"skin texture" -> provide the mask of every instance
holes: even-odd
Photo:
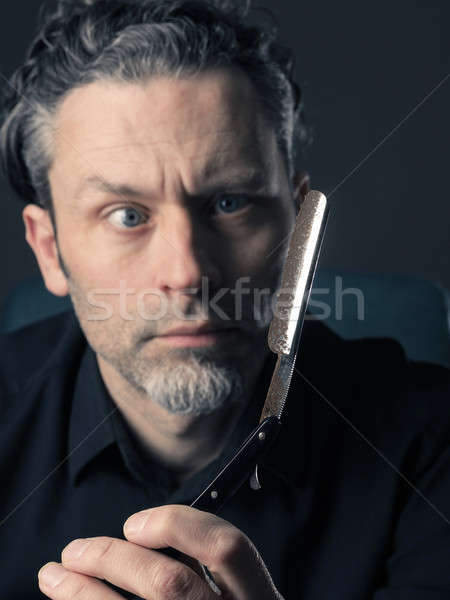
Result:
[[[250,81],[238,70],[224,69],[182,79],[158,78],[139,85],[101,81],[71,91],[58,111],[53,138],[53,161],[49,174],[58,232],[56,237],[47,211],[30,204],[23,211],[27,239],[36,256],[48,290],[57,295],[70,294],[80,325],[95,353],[106,386],[144,451],[171,470],[176,483],[196,472],[219,454],[250,396],[267,353],[266,335],[271,316],[269,299],[279,283],[286,245],[267,259],[267,255],[291,232],[300,201],[308,189],[308,176],[298,176],[290,183],[273,131],[264,117]],[[94,577],[103,577],[131,591],[143,584],[147,598],[211,598],[211,590],[188,566],[148,549],[171,545],[209,566],[231,598],[277,598],[267,572],[250,541],[233,526],[212,515],[184,507],[162,507],[155,512],[162,523],[159,538],[148,531],[144,537],[115,540],[111,547],[130,557],[120,562],[108,549],[98,561],[96,555],[109,538],[95,538],[81,563],[62,560],[65,566],[85,575],[72,574],[51,591],[40,578],[41,589],[51,598],[72,598],[76,586],[84,586],[79,598],[118,598]],[[233,335],[195,347],[177,346],[162,336],[173,328],[207,322],[235,328]],[[231,293],[223,295],[218,303],[223,313],[206,315],[198,292],[205,278],[209,286],[209,298],[222,289],[233,290],[242,276],[248,289],[270,290],[256,317],[252,293],[242,296],[242,319]],[[152,568],[159,572],[167,562],[189,582],[189,591],[180,595],[159,591]],[[136,570],[143,562],[153,565],[147,578]],[[166,301],[164,314],[159,313],[161,294]],[[142,293],[156,289],[160,296]],[[97,306],[92,306],[93,291]]]
[[[62,565],[51,562],[49,572],[52,576],[44,583],[43,568],[39,574],[40,589],[48,596],[55,599],[83,598],[107,600],[117,600],[122,597],[97,580],[103,578],[141,598],[175,600],[212,599],[217,597],[206,582],[187,566],[160,553],[156,549],[170,546],[195,558],[209,569],[224,598],[239,600],[282,600],[260,556],[248,538],[237,529],[225,521],[213,515],[184,506],[170,505],[139,512],[124,523],[124,534],[128,541],[105,537],[89,538],[72,542],[62,552]],[[135,529],[128,528],[135,517],[139,519]]]

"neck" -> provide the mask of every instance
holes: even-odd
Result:
[[[171,471],[175,480],[180,483],[200,470],[220,455],[251,397],[264,362],[264,356],[248,380],[246,395],[208,415],[186,415],[170,413],[142,392],[132,388],[112,366],[97,355],[97,362],[106,387],[129,427],[141,452]]]

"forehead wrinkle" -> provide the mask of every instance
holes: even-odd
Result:
[[[223,180],[228,174],[237,173],[244,179],[243,168],[248,172],[252,170],[265,170],[267,179],[277,178],[273,153],[275,146],[275,132],[267,124],[258,111],[249,113],[246,108],[241,109],[242,104],[224,107],[220,101],[219,111],[211,122],[200,105],[194,104],[191,109],[198,114],[192,119],[187,117],[176,123],[179,127],[171,128],[170,118],[154,122],[155,128],[137,127],[136,115],[128,104],[116,122],[106,121],[103,130],[104,143],[98,144],[97,133],[84,129],[83,152],[89,155],[95,169],[100,175],[105,174],[105,179],[109,179],[110,164],[116,164],[116,158],[122,163],[121,178],[124,183],[135,183],[156,185],[159,189],[176,186],[194,191],[220,175]],[[229,97],[229,90],[217,90],[224,97]],[[153,172],[155,177],[141,177],[144,171],[148,174]],[[92,153],[100,153],[97,160],[92,160]],[[111,174],[117,180],[118,173],[116,168]],[[123,162],[135,163],[131,169]],[[164,129],[167,120],[168,131]],[[144,149],[149,148],[147,156]]]
[[[179,145],[186,145],[190,143],[198,141],[198,136],[193,136],[187,139],[178,141],[176,140],[170,140],[160,139],[140,141],[131,141],[124,143],[101,145],[94,146],[88,149],[84,149],[85,152],[90,152],[137,147],[150,147],[158,145],[174,146]],[[200,137],[202,139],[208,136],[227,135],[234,135],[228,128],[223,130],[217,130],[205,133]]]
[[[269,139],[264,146],[268,152],[262,154],[260,145],[248,142],[236,153],[236,145],[231,146],[232,154],[229,148],[200,150],[189,158],[188,166],[182,156],[181,166],[178,170],[178,186],[183,187],[185,191],[192,194],[208,186],[231,184],[249,184],[256,187],[267,187],[272,188],[277,185],[276,176],[274,178]],[[145,182],[136,182],[135,176],[125,174],[120,178],[124,180],[114,183],[115,176],[102,175],[105,171],[103,167],[100,173],[85,176],[81,182],[76,193],[76,197],[80,196],[85,188],[89,186],[100,191],[136,196],[154,195],[155,190],[147,190]],[[170,173],[170,163],[163,161],[163,182],[163,188],[170,187],[169,183],[173,178]],[[136,164],[136,159],[131,162]]]
[[[259,139],[255,142],[255,138],[261,138],[260,134],[255,135],[252,141],[248,138],[236,138],[234,131],[227,130],[211,131],[201,137],[199,142],[198,136],[193,136],[189,139],[183,141],[181,145],[169,140],[148,140],[140,142],[134,141],[118,144],[109,144],[86,149],[78,154],[86,157],[99,152],[104,152],[106,156],[100,158],[103,165],[101,171],[104,171],[104,158],[108,159],[108,153],[114,154],[127,148],[131,150],[135,147],[138,152],[137,156],[129,153],[125,162],[145,165],[148,160],[150,165],[154,165],[166,163],[168,167],[177,164],[189,179],[208,180],[235,163],[242,164],[252,163],[263,168],[267,167],[260,146],[269,147],[269,139],[263,144]],[[166,146],[166,151],[153,153],[149,156],[139,155],[138,149],[152,148]],[[193,152],[182,152],[191,143],[198,145],[198,150],[194,145]],[[210,144],[207,140],[212,137],[216,143]],[[197,171],[191,168],[192,163],[196,164]],[[91,161],[85,159],[88,165]],[[115,156],[111,156],[112,161]],[[205,141],[204,145],[201,141]]]

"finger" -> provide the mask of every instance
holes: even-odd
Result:
[[[159,550],[159,552],[163,552],[166,556],[185,564],[202,578],[203,578],[203,571],[199,561],[173,548],[167,548]]]
[[[105,584],[94,578],[65,569],[60,563],[50,562],[43,566],[38,574],[39,589],[48,597],[55,600],[68,600],[74,598],[78,600],[93,600],[96,598],[103,600],[124,600],[124,598],[112,590]]]
[[[81,540],[75,540],[62,551],[62,560],[63,566],[73,571],[94,577],[104,579],[116,586],[132,593],[137,596],[154,600],[162,600],[182,598],[186,600],[217,600],[206,583],[186,565],[161,553],[124,540],[108,537],[95,537]]]
[[[273,598],[280,597],[261,557],[254,546],[245,534],[228,522],[212,514],[183,505],[166,505],[139,512],[128,519],[124,525],[124,534],[130,541],[148,548],[163,548],[169,546],[191,556],[207,566],[221,590],[229,593],[235,600],[252,597]]]

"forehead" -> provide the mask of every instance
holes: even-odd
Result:
[[[268,125],[259,104],[257,95],[249,79],[239,70],[222,69],[182,78],[158,77],[141,84],[106,81],[95,82],[71,91],[60,107],[55,124],[52,170],[60,169],[75,186],[75,179],[100,174],[120,176],[121,172],[128,176],[158,179],[174,170],[183,175],[186,184],[195,187],[197,179],[207,179],[226,169],[232,171],[244,168],[248,170],[269,169],[277,151],[275,134]]]

